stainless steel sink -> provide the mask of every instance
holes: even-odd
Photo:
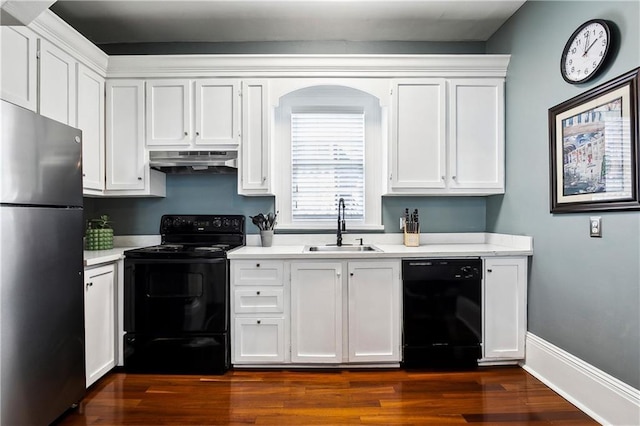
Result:
[[[327,245],[323,246],[306,246],[304,249],[305,252],[369,252],[379,252],[382,251],[374,246],[368,245],[357,245],[353,246],[349,245],[338,246],[334,245]]]

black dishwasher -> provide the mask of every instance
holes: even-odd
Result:
[[[478,258],[469,259],[408,259],[402,261],[403,293],[403,367],[408,368],[464,368],[475,367],[481,355],[482,317],[481,298],[482,260]]]

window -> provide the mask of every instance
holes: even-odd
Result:
[[[326,85],[315,85],[287,92],[279,98],[274,110],[274,132],[272,157],[274,170],[274,189],[279,229],[336,229],[338,200],[344,197],[347,230],[368,229],[382,229],[382,193],[386,180],[384,149],[386,140],[382,118],[384,113],[380,103],[380,98],[365,91],[346,86]],[[388,86],[377,83],[365,82],[374,89],[370,93],[388,93]]]
[[[344,198],[346,219],[363,221],[365,216],[365,182],[364,175],[365,121],[363,112],[295,112],[291,114],[291,154],[292,222],[303,222],[331,220],[337,218],[339,198]]]

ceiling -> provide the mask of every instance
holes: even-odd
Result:
[[[73,0],[58,0],[50,9],[95,44],[182,42],[249,42],[272,41],[426,41],[440,42],[459,41],[486,41],[526,0],[450,0],[446,1],[426,0],[229,0],[171,1],[137,0],[133,1]]]

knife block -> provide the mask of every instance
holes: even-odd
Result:
[[[420,235],[419,230],[415,233],[408,233],[405,227],[404,231],[404,235],[403,242],[406,247],[418,247],[420,244]]]

